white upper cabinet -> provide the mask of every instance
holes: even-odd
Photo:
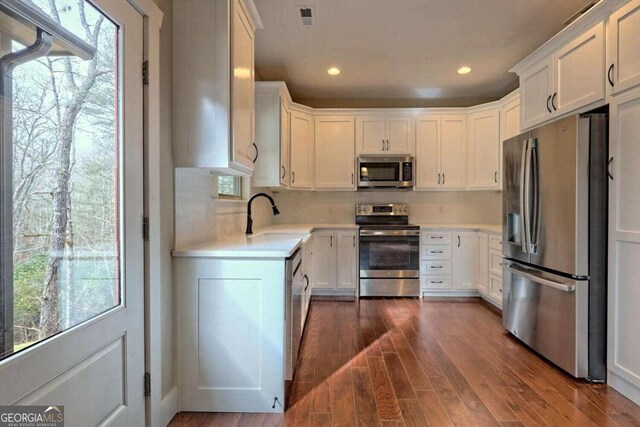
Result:
[[[414,141],[413,130],[413,116],[401,115],[372,115],[368,116],[360,116],[356,118],[356,148],[358,154],[412,154]]]
[[[501,128],[501,135],[500,140],[503,141],[518,135],[521,133],[520,126],[520,99],[518,95],[517,97],[503,106],[501,110],[500,122]]]
[[[466,176],[465,172],[466,164],[466,116],[462,115],[442,116],[441,123],[441,143],[440,154],[441,187],[448,189],[464,189],[466,186]]]
[[[440,157],[441,117],[436,115],[431,116],[419,116],[416,120],[416,156],[415,187],[419,189],[436,189],[441,185],[440,164]]]
[[[288,93],[283,82],[256,82],[255,94],[256,116],[256,140],[257,156],[252,181],[254,187],[287,188],[289,180],[289,110],[287,106]]]
[[[634,0],[629,3],[611,15],[608,24],[607,44],[608,60],[608,76],[609,84],[613,85],[612,89],[613,93],[619,93],[640,84],[640,0]]]
[[[315,116],[315,189],[355,190],[355,157],[354,116]]]
[[[520,77],[521,118],[522,130],[529,129],[554,118],[574,112],[586,106],[595,105],[600,101],[604,101],[606,95],[605,56],[605,23],[601,21],[557,48],[520,72],[522,65],[516,67]]]
[[[252,0],[232,0],[211,2],[207,0],[183,0],[174,10],[173,70],[174,104],[174,159],[176,167],[201,167],[235,175],[251,175],[257,152],[254,137],[254,31],[262,25]]]
[[[313,169],[314,123],[313,118],[310,114],[293,109],[290,109],[290,160],[291,164],[290,179],[290,188],[308,189],[312,188]]]
[[[468,172],[469,180],[469,187],[473,189],[499,189],[500,176],[500,109],[493,109],[476,113],[470,115],[468,123],[469,133],[469,153],[468,160],[469,168]]]
[[[578,109],[582,107],[604,99],[605,95],[605,40],[604,21],[596,25],[557,51],[553,57],[554,71],[554,84],[555,90],[550,103],[555,115],[561,115]]]
[[[544,58],[524,72],[520,77],[520,88],[522,127],[524,129],[533,127],[549,119],[553,111],[550,104],[553,92],[553,79],[551,58]]]

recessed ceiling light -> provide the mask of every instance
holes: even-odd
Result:
[[[340,74],[341,72],[341,70],[335,67],[332,67],[328,69],[327,73],[333,76],[336,76]]]
[[[457,71],[458,74],[462,75],[470,73],[472,70],[471,68],[467,66],[460,67]]]

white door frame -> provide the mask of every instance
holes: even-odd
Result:
[[[151,389],[146,404],[146,425],[165,427],[177,412],[177,389],[175,385],[166,396],[162,396],[162,339],[171,331],[163,331],[161,319],[162,295],[162,281],[172,281],[172,277],[163,277],[162,261],[164,253],[170,253],[171,247],[164,247],[161,237],[162,231],[160,226],[161,210],[160,196],[161,188],[160,105],[160,31],[163,20],[163,13],[153,0],[128,0],[144,17],[144,59],[148,64],[148,83],[144,89],[144,106],[145,120],[144,124],[145,166],[145,213],[149,218],[149,239],[145,246],[145,369],[151,379]],[[173,300],[173,295],[168,297]]]

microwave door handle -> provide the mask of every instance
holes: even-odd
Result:
[[[520,176],[520,193],[519,195],[520,199],[519,203],[520,211],[520,229],[522,250],[524,253],[528,253],[528,241],[527,239],[528,235],[527,231],[528,224],[527,220],[526,193],[527,172],[528,167],[527,164],[529,144],[529,140],[525,140],[522,146]]]

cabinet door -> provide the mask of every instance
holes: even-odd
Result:
[[[520,102],[519,98],[510,102],[503,107],[500,120],[501,126],[501,142],[520,134]]]
[[[291,161],[290,186],[293,188],[311,188],[312,168],[313,130],[313,119],[311,115],[298,111],[292,110],[290,116],[290,137],[291,153],[290,157]]]
[[[440,170],[442,177],[442,182],[441,187],[451,189],[464,189],[466,186],[466,177],[465,168],[466,162],[465,158],[466,148],[466,137],[465,130],[466,116],[442,116],[441,123]]]
[[[356,145],[358,154],[370,154],[383,153],[386,147],[385,143],[386,133],[386,120],[384,116],[362,116],[356,118]]]
[[[315,188],[320,189],[338,189],[351,190],[355,189],[355,169],[354,116],[318,116],[315,120]]]
[[[415,161],[416,167],[416,178],[415,187],[419,189],[425,189],[438,188],[441,184],[439,143],[441,132],[441,122],[439,116],[419,116],[416,120],[416,157]]]
[[[454,256],[453,265],[454,289],[461,289],[465,290],[476,289],[476,284],[475,286],[478,253],[478,245],[476,233],[472,232],[459,232],[454,235],[454,246],[453,250]]]
[[[640,311],[637,306],[640,299],[640,193],[637,186],[640,181],[640,169],[638,165],[640,158],[640,87],[613,97],[610,106],[610,148],[612,181],[610,181],[609,206],[609,228],[608,327],[608,368],[616,374],[640,389],[640,357],[638,357],[638,344],[640,340]]]
[[[485,233],[477,233],[477,256],[476,281],[477,288],[480,293],[484,295],[489,295],[489,248],[488,235]]]
[[[502,278],[491,274],[489,280],[490,296],[493,301],[500,306],[502,306]]]
[[[587,105],[605,99],[605,55],[604,22],[598,24],[559,50],[553,57],[554,69],[554,86],[556,90],[553,96],[551,104],[555,114],[559,115],[573,111]]]
[[[290,157],[290,113],[285,101],[281,99],[280,108],[280,169],[279,173],[281,185],[285,187],[289,185]]]
[[[523,130],[528,129],[549,119],[552,113],[550,100],[551,101],[553,78],[550,58],[545,58],[530,68],[520,76],[520,89],[521,111],[522,118],[521,122]]]
[[[640,84],[640,0],[634,0],[629,3],[611,15],[609,19],[607,43],[607,51],[609,55],[608,67],[614,67],[610,69],[609,76],[613,82],[613,93],[619,93]]]
[[[386,147],[386,152],[390,154],[412,154],[415,141],[413,135],[413,128],[414,120],[412,116],[389,116],[386,120],[386,138],[387,142]]]
[[[321,232],[313,232],[313,268],[312,287],[315,289],[334,289],[336,284],[335,281],[335,266],[336,262],[335,237],[333,232]]]
[[[490,189],[499,189],[500,154],[500,130],[499,109],[472,114],[469,118],[469,187],[473,188]]]
[[[352,231],[340,231],[336,233],[337,247],[337,287],[340,289],[356,289],[357,279],[357,240],[356,233]]]
[[[232,131],[233,161],[251,170],[253,169],[253,163],[256,153],[253,143],[254,129],[254,33],[243,8],[238,0],[234,0],[233,15],[233,21],[232,56],[233,60],[232,69],[232,115]]]

